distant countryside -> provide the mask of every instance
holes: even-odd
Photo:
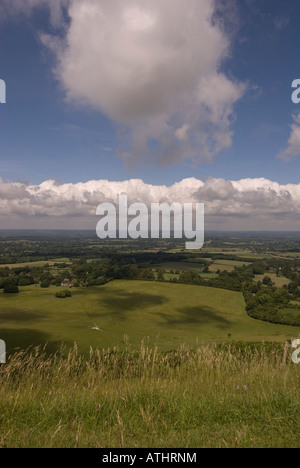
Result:
[[[130,425],[131,411],[136,411],[133,433],[141,422],[151,429],[153,446],[186,445],[188,436],[193,446],[226,445],[253,446],[256,433],[261,445],[289,444],[283,430],[285,423],[297,426],[297,418],[292,411],[293,405],[300,405],[298,390],[300,370],[291,360],[291,342],[300,336],[300,241],[297,234],[269,233],[208,233],[204,249],[197,251],[185,251],[183,242],[171,240],[123,241],[101,241],[91,232],[58,232],[2,231],[0,242],[0,338],[6,342],[8,363],[0,369],[2,404],[12,407],[5,394],[17,367],[24,368],[21,374],[24,403],[35,415],[40,413],[29,389],[34,387],[49,419],[46,432],[38,436],[34,426],[21,437],[10,431],[1,445],[20,443],[23,447],[31,444],[48,445],[51,430],[53,446],[75,445],[79,420],[67,432],[67,418],[61,425],[65,430],[63,439],[55,436],[56,419],[51,414],[50,394],[60,407],[64,408],[64,387],[91,388],[99,378],[103,383],[101,392],[110,391],[107,414],[92,424],[103,434],[103,446],[146,446],[150,443],[143,430],[135,436],[122,433],[124,425]],[[198,380],[203,398],[211,409],[209,435],[204,420],[187,423],[187,412],[200,411],[199,400],[189,399],[189,408],[181,407],[181,397],[195,387]],[[135,392],[144,394],[143,399],[123,408],[125,422],[120,423],[117,400],[132,398],[133,381],[140,382]],[[261,437],[264,411],[268,411],[270,421],[274,412],[282,415],[270,429],[270,435]],[[233,404],[242,423],[238,439],[235,427],[227,424],[224,411],[233,411]],[[172,405],[179,397],[182,427],[187,427],[186,436],[175,426]],[[96,444],[95,433],[86,430],[81,442],[85,447]],[[262,381],[269,396],[264,410],[262,402],[255,410],[256,398],[262,398]],[[283,402],[282,385],[297,399]],[[162,416],[154,418],[154,400],[160,401]],[[79,412],[82,402],[79,393],[72,404],[80,406],[68,410]],[[91,395],[92,402],[102,411],[101,403]],[[172,396],[166,403],[167,393],[173,385]],[[247,407],[249,420],[246,424],[244,411]],[[161,437],[165,429],[167,434],[163,441]]]
[[[300,243],[292,236],[276,236],[272,239],[265,236],[217,234],[208,237],[204,249],[191,253],[184,250],[184,243],[169,241],[99,241],[93,233],[40,234],[2,232],[0,247],[1,326],[1,338],[6,340],[9,352],[41,345],[53,353],[63,344],[70,347],[76,342],[82,352],[88,352],[90,347],[107,348],[122,345],[126,336],[134,349],[138,349],[142,340],[147,339],[152,346],[157,345],[166,352],[183,344],[190,346],[200,343],[235,341],[270,341],[283,342],[300,334]],[[100,332],[93,330],[95,323],[99,324]]]

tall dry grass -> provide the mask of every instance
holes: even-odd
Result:
[[[300,367],[291,363],[291,351],[288,345],[283,346],[274,344],[257,345],[235,344],[220,346],[199,346],[194,349],[183,346],[178,350],[166,353],[149,346],[144,341],[139,352],[131,352],[129,347],[122,351],[116,349],[99,351],[91,349],[88,357],[80,355],[76,345],[68,353],[64,350],[49,357],[45,350],[40,348],[20,352],[10,357],[8,363],[0,368],[0,447],[101,447],[105,448],[132,447],[162,448],[167,447],[300,447]]]

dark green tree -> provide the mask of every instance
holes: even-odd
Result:
[[[12,294],[19,293],[19,289],[17,284],[16,282],[12,280],[8,280],[4,285],[3,293],[4,292],[6,294]]]

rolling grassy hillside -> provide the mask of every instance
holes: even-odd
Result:
[[[215,342],[219,343],[230,340],[235,341],[283,341],[300,336],[300,327],[294,327],[271,324],[252,319],[246,314],[244,300],[241,293],[198,286],[164,283],[135,281],[115,281],[104,286],[85,289],[73,289],[71,298],[61,299],[55,298],[55,292],[60,289],[54,287],[44,290],[37,286],[21,288],[18,295],[0,295],[0,338],[6,341],[9,353],[32,346],[48,344],[46,349],[52,353],[59,349],[62,342],[69,348],[76,342],[80,352],[88,353],[90,347],[102,349],[124,346],[128,341],[132,349],[139,349],[143,338],[151,345],[155,344],[165,351],[179,348],[183,344],[192,345]],[[102,331],[91,330],[96,323]]]

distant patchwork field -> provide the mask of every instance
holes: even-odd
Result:
[[[22,268],[27,266],[31,266],[31,267],[35,266],[39,266],[40,267],[45,265],[48,264],[52,266],[57,263],[62,263],[71,264],[72,262],[67,258],[60,258],[56,259],[47,260],[28,262],[16,263],[4,264],[0,264],[0,268],[2,268],[9,267],[10,269],[17,268]]]
[[[211,272],[215,272],[219,270],[233,271],[235,267],[242,267],[245,265],[250,265],[250,262],[243,261],[227,260],[217,260],[211,265],[210,265],[209,269]]]

